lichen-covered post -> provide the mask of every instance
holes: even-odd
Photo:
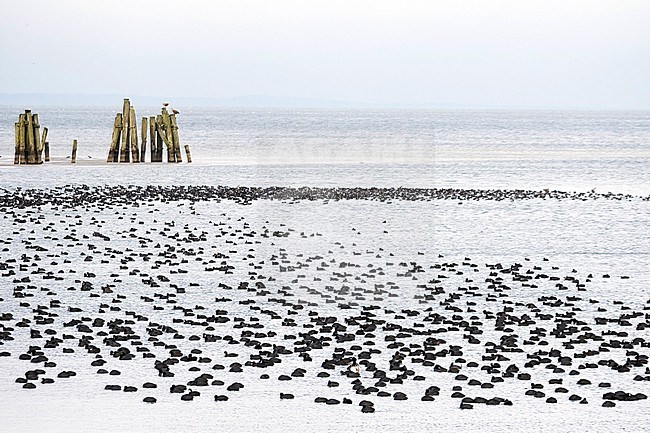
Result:
[[[140,162],[145,162],[146,153],[147,139],[147,119],[146,117],[142,117],[141,126],[141,145],[140,158]]]
[[[119,158],[119,162],[129,162],[130,158],[129,151],[131,142],[130,139],[130,130],[129,126],[130,112],[130,103],[129,99],[125,98],[123,103],[122,124],[122,130],[120,152]]]
[[[77,141],[75,138],[72,143],[72,148],[71,163],[76,163],[77,149]]]
[[[120,141],[122,129],[122,113],[117,113],[115,117],[114,125],[111,143],[109,150],[109,153],[107,158],[107,162],[118,162],[118,158]]]
[[[181,148],[180,147],[179,141],[178,128],[176,120],[176,117],[173,113],[170,117],[170,121],[171,125],[173,142],[175,154],[175,161],[178,163],[182,162]]]
[[[190,154],[190,149],[189,145],[186,144],[184,147],[186,155],[187,161],[189,163],[193,162],[192,161],[191,152]]]

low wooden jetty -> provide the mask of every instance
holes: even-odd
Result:
[[[14,164],[39,164],[43,163],[43,151],[45,148],[45,161],[49,161],[49,144],[47,138],[48,129],[44,127],[41,135],[40,127],[37,113],[32,114],[31,110],[27,109],[24,114],[20,114],[18,120],[15,124],[15,147]]]

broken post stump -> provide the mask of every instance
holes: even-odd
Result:
[[[49,142],[45,141],[44,144],[44,160],[45,162],[49,162],[50,160],[50,153]]]
[[[186,155],[187,161],[189,163],[193,162],[192,161],[190,150],[189,144],[188,146],[187,143],[184,147]]]

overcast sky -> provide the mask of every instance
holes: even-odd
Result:
[[[475,106],[572,107],[650,109],[650,1],[646,0],[528,0],[524,1],[468,0],[433,1],[327,0],[318,1],[256,0],[211,1],[120,0],[100,1],[76,0],[39,1],[3,1],[0,31],[0,93],[69,93],[230,98],[243,95],[262,95],[390,104],[455,104]]]

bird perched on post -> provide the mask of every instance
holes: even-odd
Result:
[[[170,104],[168,102],[163,102],[163,107],[166,107]]]
[[[181,113],[177,110],[173,108],[171,108],[172,115],[173,114],[179,114]]]

